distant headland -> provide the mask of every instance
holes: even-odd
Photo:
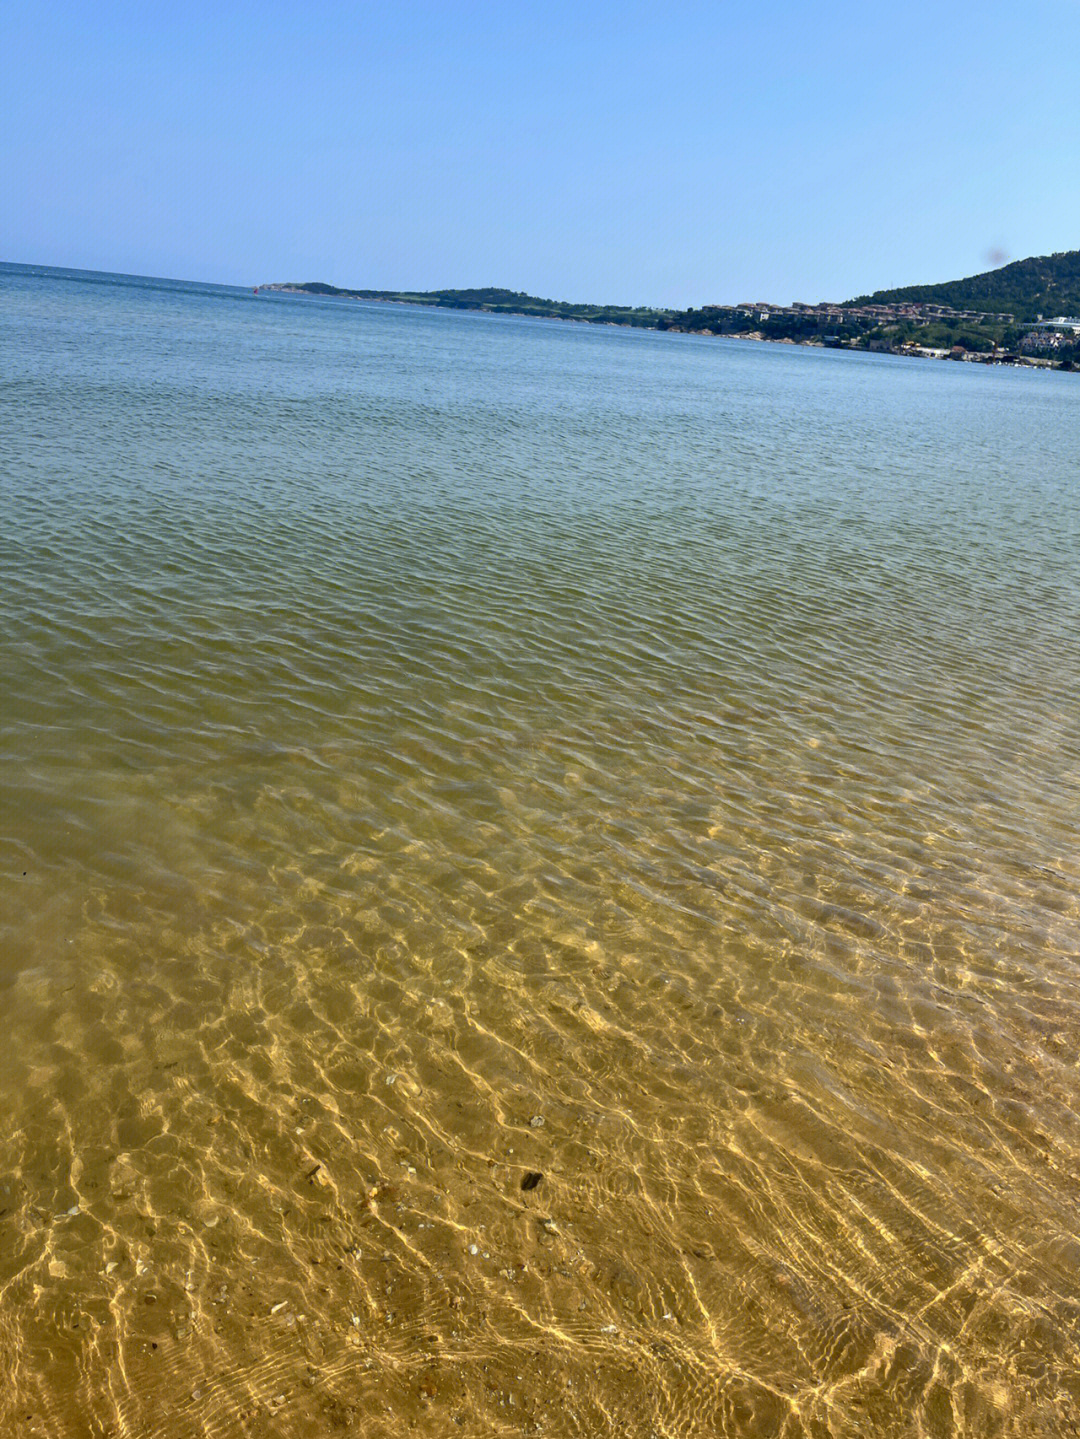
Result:
[[[842,302],[796,303],[785,306],[762,301],[675,310],[552,301],[505,289],[488,288],[410,292],[339,288],[322,282],[272,283],[259,286],[259,290],[536,317],[657,330],[996,363],[1023,364],[1064,369],[1080,369],[1080,249],[1022,260],[961,280],[881,291]]]

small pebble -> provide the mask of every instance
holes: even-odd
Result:
[[[475,1244],[470,1244],[468,1247],[469,1254],[475,1256],[479,1254],[479,1247]]]
[[[522,1178],[520,1187],[524,1191],[531,1191],[537,1189],[543,1178],[542,1172],[528,1171]]]
[[[531,1117],[529,1123],[531,1128],[539,1128],[544,1126],[545,1122],[544,1116],[538,1114]]]

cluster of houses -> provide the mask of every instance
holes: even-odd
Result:
[[[824,336],[825,343],[841,344],[844,328],[856,325],[860,331],[910,320],[920,325],[938,322],[1015,325],[1014,314],[954,309],[941,303],[903,302],[844,306],[827,302],[812,304],[797,302],[787,307],[766,302],[745,302],[735,305],[712,305],[703,307],[706,312],[736,329],[744,329],[747,321],[756,324],[772,321],[812,322]],[[1016,346],[1017,352],[1030,356],[1043,355],[1052,359],[1058,351],[1066,350],[1068,354],[1080,339],[1080,317],[1063,316],[1049,319],[1041,318],[1029,327]],[[924,352],[945,355],[947,350]]]
[[[834,303],[776,305],[761,301],[708,305],[678,317],[675,326],[710,333],[752,334],[753,338],[783,338],[789,343],[800,341],[838,347],[853,343],[866,348],[938,357],[979,360],[985,363],[1014,363],[1071,367],[1080,364],[1080,317],[1061,316],[1023,324],[1024,333],[1016,340],[1016,318],[1013,313],[961,310],[940,303],[909,301],[841,305]],[[962,325],[1013,329],[1008,353],[999,343],[969,349],[962,339],[963,329],[954,329],[958,340],[949,348],[929,348],[919,343],[918,331],[908,331],[909,339],[872,332],[905,322],[920,326],[947,326],[938,336]]]
[[[1057,351],[1067,346],[1074,346],[1080,338],[1080,317],[1069,317],[1065,316],[1047,320],[1040,320],[1020,338],[1018,349],[1023,353],[1044,353]]]
[[[907,319],[923,323],[943,320],[1011,324],[1015,321],[1012,314],[979,312],[955,309],[941,304],[910,302],[845,306],[827,302],[811,304],[797,302],[789,306],[774,305],[767,302],[745,302],[735,305],[709,305],[705,309],[725,315],[763,322],[773,319],[808,319],[827,325],[837,326],[856,320],[866,321],[875,325],[894,324]]]

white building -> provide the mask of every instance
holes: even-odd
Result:
[[[1080,334],[1080,317],[1071,317],[1064,316],[1046,320],[1039,320],[1034,328],[1045,331],[1060,333]]]

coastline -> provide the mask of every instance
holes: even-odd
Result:
[[[800,337],[768,335],[760,331],[718,332],[712,329],[680,326],[663,317],[661,322],[622,320],[603,313],[595,315],[548,312],[511,304],[449,303],[443,300],[341,290],[329,286],[316,289],[297,284],[274,282],[258,285],[257,292],[284,294],[310,299],[352,300],[368,304],[391,305],[420,309],[550,320],[569,323],[771,344],[846,351],[1029,369],[1075,372],[1074,363],[1035,355],[1022,355],[1011,352],[968,350],[956,345],[950,349],[910,344],[893,345],[881,340],[837,339],[832,342],[819,336]]]
[[[945,360],[1015,368],[1031,368],[1047,370],[1061,370],[1066,373],[1075,372],[1071,364],[1035,356],[999,355],[985,352],[963,351],[957,353],[947,350],[927,347],[848,343],[828,344],[818,338],[798,339],[788,337],[776,338],[757,332],[736,333],[720,335],[705,329],[692,330],[670,327],[665,333],[683,334],[784,346],[840,350],[850,353],[883,354],[898,357]]]

